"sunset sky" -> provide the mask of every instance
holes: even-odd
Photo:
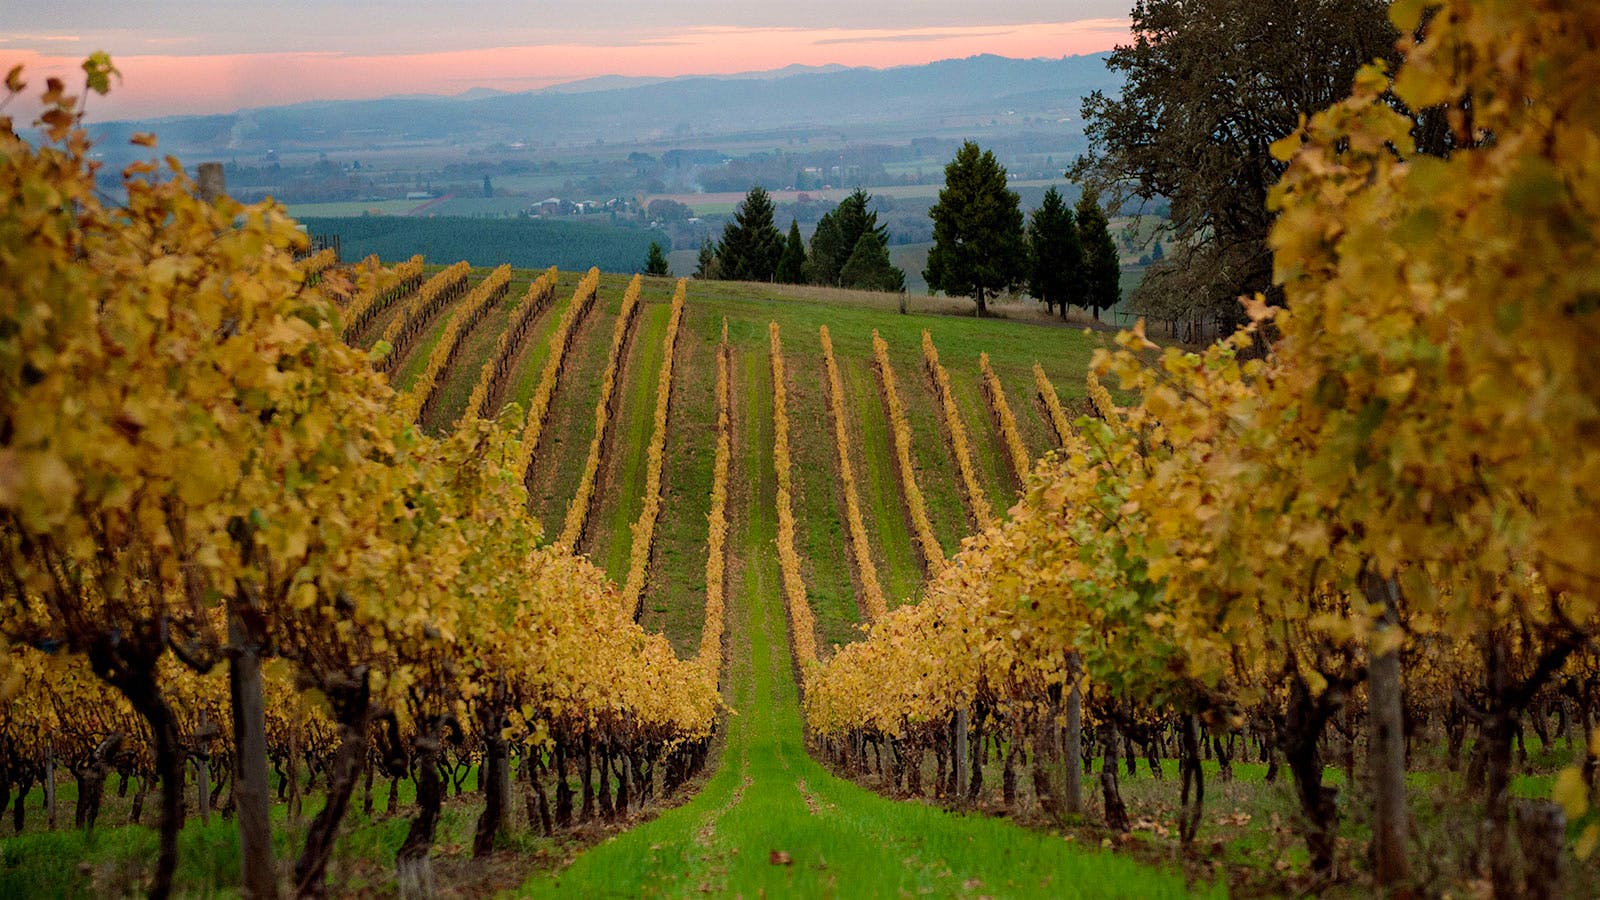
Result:
[[[69,85],[82,83],[76,64],[90,51],[109,51],[125,78],[109,97],[90,102],[91,119],[105,119],[232,111],[241,107],[415,93],[456,94],[476,86],[518,91],[603,74],[667,76],[769,70],[792,64],[899,65],[986,53],[1017,57],[1055,57],[1106,50],[1126,37],[1128,0],[1025,0],[996,4],[934,0],[864,3],[859,0],[808,0],[784,4],[731,0],[591,0],[541,3],[506,0],[454,3],[399,0],[288,0],[265,4],[218,0],[141,0],[137,2],[6,2],[0,12],[0,68],[25,63],[31,79],[67,74]]]

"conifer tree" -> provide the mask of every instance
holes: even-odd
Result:
[[[849,288],[902,293],[905,289],[905,277],[903,272],[892,264],[884,238],[873,230],[862,234],[851,254],[840,272],[840,286]]]
[[[716,279],[720,277],[716,249],[708,237],[703,243],[698,254],[695,278],[705,280]]]
[[[781,283],[798,284],[805,283],[807,258],[803,241],[796,220],[792,219],[787,240],[777,268],[776,280]]]
[[[658,242],[652,241],[650,245],[648,256],[645,268],[645,274],[655,276],[670,276],[670,267],[661,247]]]
[[[1034,211],[1028,228],[1029,260],[1028,290],[1033,296],[1046,304],[1048,310],[1054,312],[1057,306],[1064,318],[1068,303],[1081,302],[1084,292],[1084,252],[1072,210],[1066,206],[1056,188],[1052,186],[1046,192],[1039,208]]]
[[[810,254],[811,268],[809,280],[816,284],[841,285],[841,272],[864,234],[874,233],[887,245],[887,228],[877,223],[877,214],[869,209],[872,197],[861,189],[857,189],[823,217],[813,235]]]
[[[987,299],[997,293],[1013,289],[1023,282],[1028,259],[1018,195],[1007,188],[1007,173],[990,151],[982,151],[974,142],[966,142],[946,170],[946,185],[929,214],[934,223],[934,241],[924,275],[929,287],[952,296],[972,296],[979,316],[987,315]]]
[[[1083,253],[1083,291],[1078,304],[1091,311],[1098,321],[1101,310],[1115,306],[1121,300],[1120,279],[1121,274],[1119,254],[1114,240],[1110,235],[1108,218],[1100,205],[1098,195],[1093,192],[1085,192],[1076,207],[1076,222]]]
[[[767,282],[773,281],[783,250],[783,237],[774,224],[774,205],[764,188],[757,186],[751,189],[734,214],[734,220],[726,224],[717,251],[722,279]]]

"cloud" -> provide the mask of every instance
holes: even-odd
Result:
[[[77,42],[81,40],[80,35],[72,34],[26,33],[12,33],[8,35],[0,35],[0,42],[25,44],[34,43]]]
[[[818,46],[872,43],[921,43],[946,40],[956,40],[989,37],[1006,32],[983,31],[932,33],[879,34],[824,38],[812,42]]]

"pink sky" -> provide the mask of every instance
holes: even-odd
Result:
[[[1129,21],[1120,17],[1071,21],[990,25],[951,25],[904,28],[807,28],[708,26],[692,27],[615,45],[578,42],[423,52],[270,52],[188,55],[147,52],[154,42],[145,39],[139,53],[122,54],[107,46],[124,78],[108,98],[91,98],[90,117],[97,120],[231,111],[243,107],[285,104],[309,100],[366,98],[409,93],[455,94],[473,87],[526,90],[597,75],[644,75],[719,74],[776,69],[790,64],[903,65],[983,53],[1015,57],[1055,57],[1103,51],[1126,39]],[[29,79],[40,85],[46,74],[65,75],[69,85],[81,84],[77,46],[51,46],[51,39],[29,40],[0,41],[0,64],[26,64]]]

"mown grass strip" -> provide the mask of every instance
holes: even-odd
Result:
[[[1028,451],[1024,443],[1000,380],[991,367],[987,352],[982,352],[978,359],[983,380],[985,398],[997,423],[1019,487],[1026,484],[1031,465]]]
[[[639,307],[640,276],[634,276],[623,298],[622,306],[614,326],[607,366],[602,377],[600,395],[595,408],[595,429],[582,474],[573,497],[568,506],[564,526],[557,542],[574,549],[581,538],[588,520],[607,430],[614,413],[615,388],[629,331],[636,318]]]
[[[829,394],[840,478],[846,501],[846,517],[852,558],[862,589],[862,601],[870,618],[876,620],[887,612],[887,601],[881,586],[863,518],[851,456],[843,388],[828,327],[823,324],[819,332],[829,384]]]
[[[769,325],[770,350],[773,384],[774,445],[772,459],[777,480],[776,501],[778,521],[778,556],[790,618],[794,653],[803,672],[817,662],[815,619],[807,600],[800,558],[795,548],[796,533],[792,499],[792,460],[790,451],[786,380],[779,325],[773,321]]]
[[[657,521],[661,507],[661,486],[669,416],[675,346],[684,307],[687,279],[680,279],[676,286],[666,333],[662,343],[663,357],[659,373],[652,434],[647,452],[647,466],[643,508],[633,526],[629,568],[623,591],[624,608],[637,619],[645,583]]]

